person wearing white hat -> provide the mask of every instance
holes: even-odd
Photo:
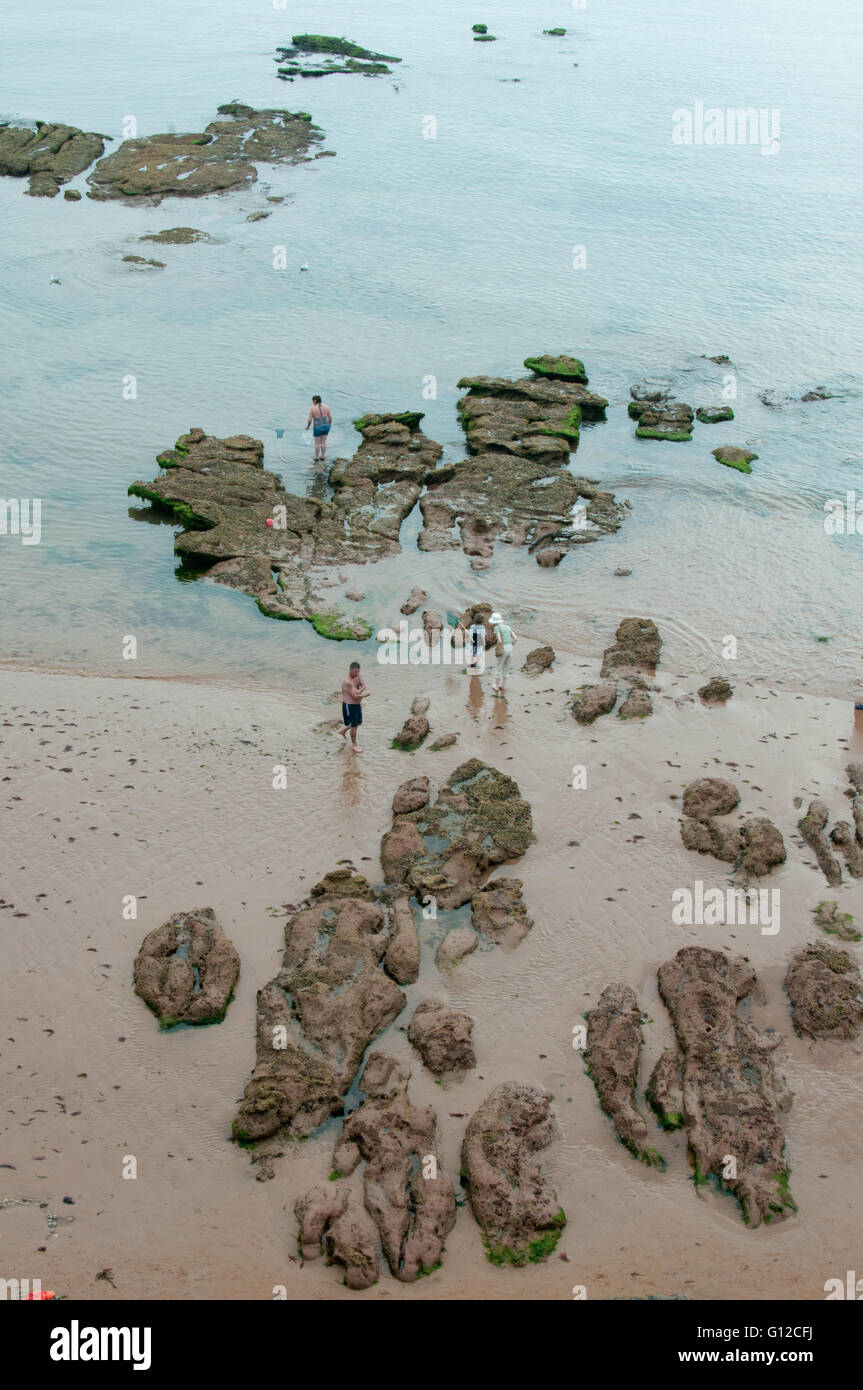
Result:
[[[510,626],[505,623],[500,613],[494,611],[489,619],[494,631],[496,664],[492,689],[495,694],[505,695],[506,683],[506,678],[511,668],[513,645],[515,640],[515,636]]]

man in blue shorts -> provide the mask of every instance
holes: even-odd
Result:
[[[339,732],[346,741],[349,733],[353,752],[362,752],[357,742],[357,731],[363,720],[361,702],[370,692],[360,677],[360,664],[352,661],[347,678],[342,682],[342,711],[344,728]]]

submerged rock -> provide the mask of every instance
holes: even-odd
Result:
[[[135,991],[156,1014],[163,1029],[180,1023],[199,1024],[219,1022],[224,1017],[239,975],[240,958],[231,942],[223,932],[212,909],[206,908],[180,914],[148,933],[143,942],[134,963]]]
[[[686,787],[683,794],[683,810],[685,815],[704,820],[733,811],[740,801],[740,794],[734,785],[727,780],[716,778],[699,778]]]
[[[651,619],[627,618],[622,620],[616,631],[615,644],[604,651],[601,672],[603,678],[623,677],[637,675],[653,676],[659,662],[662,643],[657,626]]]
[[[476,1066],[476,1059],[471,1036],[474,1021],[467,1015],[454,1010],[439,1000],[424,1000],[416,1009],[407,1031],[409,1040],[419,1053],[428,1069],[439,1076],[455,1072],[463,1072]]]
[[[0,175],[31,178],[27,193],[33,196],[56,196],[60,188],[102,156],[109,137],[60,123],[36,121],[32,126],[19,126],[6,122],[0,123]]]
[[[351,1289],[367,1288],[377,1282],[379,1275],[378,1258],[373,1231],[367,1221],[354,1207],[347,1186],[338,1185],[325,1187],[316,1186],[296,1201],[294,1210],[299,1226],[299,1240],[303,1262],[311,1262],[324,1254],[329,1264],[335,1263],[344,1267],[344,1283]]]
[[[405,615],[409,615],[415,612],[424,603],[428,596],[426,591],[418,588],[413,588],[407,600],[401,606],[400,612]]]
[[[617,690],[615,685],[608,683],[595,685],[584,685],[576,691],[570,703],[570,710],[576,721],[583,725],[591,724],[596,718],[611,711],[617,701]]]
[[[161,230],[159,233],[142,235],[138,240],[153,242],[160,244],[191,244],[199,242],[214,244],[216,239],[204,232],[190,227],[183,226]]]
[[[366,1208],[378,1228],[384,1252],[394,1278],[408,1283],[434,1271],[441,1263],[446,1238],[455,1223],[456,1209],[453,1184],[440,1170],[436,1154],[438,1118],[431,1107],[416,1107],[407,1096],[410,1069],[382,1052],[371,1053],[358,1085],[367,1098],[346,1120],[333,1156],[334,1167],[348,1177],[363,1158],[367,1162],[362,1176]]]
[[[541,1171],[537,1154],[551,1143],[557,1132],[550,1093],[537,1086],[504,1082],[489,1095],[468,1123],[462,1148],[463,1179],[475,1218],[482,1232],[488,1258],[493,1264],[518,1266],[546,1260],[555,1249],[567,1220],[554,1190]]]
[[[654,402],[648,399],[634,399],[629,402],[628,411],[630,417],[637,419],[636,436],[642,438],[676,441],[691,441],[694,414],[692,407],[683,402],[673,402],[663,399]]]
[[[819,903],[813,911],[815,923],[829,934],[837,935],[840,939],[858,943],[862,938],[861,933],[853,927],[853,914],[840,912],[839,903],[824,901]]]
[[[712,451],[713,456],[722,464],[747,474],[752,474],[751,463],[758,459],[758,455],[751,451],[733,446],[722,446]]]
[[[440,791],[435,803],[405,814],[395,814],[392,827],[381,839],[381,859],[387,881],[421,899],[431,895],[440,909],[452,909],[468,902],[494,866],[520,857],[534,840],[530,805],[520,797],[518,786],[512,779],[474,758],[456,768]]]
[[[401,58],[374,52],[344,38],[329,36],[304,34],[293,36],[289,47],[283,46],[277,48],[277,61],[287,65],[278,70],[278,75],[284,77],[317,77],[338,73],[359,73],[369,76],[389,74],[391,70],[386,64],[400,62]],[[345,62],[337,63],[335,58],[343,58]],[[321,62],[319,55],[325,55]],[[314,57],[318,61],[308,61]]]
[[[155,268],[165,268],[165,263],[157,260],[145,258],[134,254],[123,256],[122,261],[146,267]]]
[[[513,949],[526,937],[533,925],[522,898],[523,884],[520,879],[502,877],[491,880],[485,888],[475,893],[471,901],[473,929],[482,936],[509,951]]]
[[[794,955],[786,973],[785,986],[791,1001],[794,1026],[797,1032],[816,1039],[852,1039],[857,1037],[863,1024],[863,984],[858,967],[849,953],[828,943],[821,941],[806,946]]]
[[[311,900],[290,917],[285,926],[285,950],[281,972],[257,994],[257,1062],[233,1128],[234,1139],[252,1143],[281,1131],[296,1136],[308,1135],[331,1115],[341,1113],[342,1099],[351,1085],[370,1041],[397,1017],[405,1003],[405,996],[380,967],[388,942],[389,923],[365,879],[346,868],[329,873],[312,891]]]
[[[551,666],[555,659],[555,651],[549,644],[534,649],[528,653],[522,667],[522,671],[529,675],[539,675],[543,673]]]
[[[791,1105],[791,1096],[771,1056],[781,1039],[760,1033],[738,1014],[738,1002],[761,991],[754,970],[743,957],[729,958],[724,952],[686,946],[658,969],[659,992],[672,1018],[679,1047],[679,1089],[669,1089],[670,1061],[661,1058],[662,1073],[654,1073],[651,1089],[660,1107],[681,1105],[697,1185],[703,1185],[712,1173],[721,1187],[732,1192],[740,1204],[744,1221],[752,1227],[786,1217],[797,1209],[788,1189],[789,1172],[781,1114]],[[735,1160],[737,1175],[725,1177],[728,1156]]]
[[[697,692],[701,700],[706,704],[724,704],[733,694],[733,688],[727,680],[718,676],[714,676],[703,686]]]
[[[608,986],[601,995],[598,1004],[585,1015],[588,1025],[587,1044],[584,1055],[585,1063],[603,1110],[611,1119],[620,1141],[634,1156],[655,1167],[665,1168],[665,1161],[656,1149],[647,1145],[647,1125],[636,1104],[639,1062],[642,1043],[642,1020],[635,992],[628,986],[619,983]]]
[[[317,571],[337,564],[377,560],[399,552],[399,527],[418,499],[424,476],[442,450],[417,428],[421,415],[368,416],[357,424],[364,439],[353,459],[335,459],[327,475],[334,494],[331,502],[287,493],[279,477],[263,468],[263,442],[242,435],[219,440],[195,428],[157,458],[165,474],[151,482],[137,481],[127,491],[171,511],[184,527],[175,540],[175,552],[187,562],[207,568],[211,579],[251,595],[267,617],[309,620],[321,635],[337,640],[365,640],[371,629],[361,619],[346,617],[329,607],[329,601],[316,591]]]

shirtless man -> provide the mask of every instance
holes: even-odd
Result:
[[[363,720],[361,701],[371,693],[365,685],[360,675],[360,664],[352,661],[347,678],[342,682],[342,711],[344,727],[340,733],[347,747],[347,735],[350,734],[351,745],[354,752],[362,751],[357,742],[357,731]]]

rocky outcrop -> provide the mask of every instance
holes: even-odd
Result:
[[[171,511],[184,527],[175,540],[175,551],[187,563],[207,567],[212,580],[253,596],[264,615],[285,619],[308,619],[320,634],[338,640],[368,638],[371,629],[362,620],[335,612],[320,590],[322,568],[344,563],[374,561],[399,552],[399,529],[419,496],[423,478],[442,450],[419,431],[420,414],[363,417],[357,424],[364,441],[352,459],[336,459],[327,475],[334,494],[330,502],[286,493],[279,477],[263,468],[263,443],[247,436],[216,439],[195,428],[157,459],[165,474],[151,482],[134,482],[127,491]]]
[[[257,178],[256,163],[295,164],[309,157],[310,148],[324,136],[307,114],[276,110],[256,110],[237,101],[218,107],[219,120],[212,121],[202,132],[187,134],[160,134],[124,141],[116,151],[100,161],[89,177],[89,197],[98,200],[116,199],[157,203],[166,197],[197,197],[250,186]]]
[[[394,1278],[409,1283],[439,1267],[446,1239],[455,1222],[456,1208],[452,1182],[439,1168],[437,1156],[437,1118],[432,1107],[416,1107],[406,1095],[411,1070],[386,1054],[376,1051],[370,1055],[359,1084],[366,1099],[346,1120],[332,1159],[336,1170],[349,1176],[364,1159],[363,1185],[366,1208],[378,1228],[384,1252]]]
[[[374,1233],[364,1216],[354,1208],[347,1186],[338,1185],[326,1187],[316,1186],[296,1201],[294,1208],[299,1227],[299,1243],[303,1260],[310,1263],[324,1254],[328,1263],[343,1266],[345,1286],[352,1289],[364,1289],[377,1282],[379,1275],[378,1258]]]
[[[338,1114],[370,1041],[396,1018],[405,1004],[405,995],[379,966],[389,943],[389,924],[366,879],[346,868],[329,873],[312,891],[310,900],[289,918],[285,926],[285,950],[281,972],[259,992],[257,1008],[257,1060],[233,1129],[234,1139],[252,1143],[278,1133],[306,1136],[333,1114]]]
[[[618,708],[617,717],[621,719],[645,718],[652,714],[652,703],[646,684],[640,680],[629,692]]]
[[[423,776],[409,779],[400,785],[393,797],[392,810],[394,815],[406,814],[423,808],[428,804],[430,797],[430,785],[428,777]]]
[[[442,973],[454,969],[465,957],[476,950],[479,943],[476,934],[467,927],[453,928],[444,936],[435,953],[435,964]]]
[[[601,674],[602,678],[624,678],[638,675],[652,677],[659,662],[662,643],[656,624],[650,619],[627,618],[621,621],[617,629],[614,644],[603,652]]]
[[[404,751],[412,751],[418,748],[429,734],[429,722],[424,714],[411,714],[405,721],[402,727],[392,740],[392,747]]]
[[[206,908],[176,915],[146,935],[134,963],[135,991],[156,1014],[163,1029],[180,1023],[199,1024],[219,1022],[224,1017],[239,975],[240,958],[229,939],[224,934],[212,909]]]
[[[392,828],[382,837],[381,858],[387,882],[420,898],[430,895],[441,910],[459,907],[469,901],[495,865],[520,857],[534,840],[530,805],[520,797],[518,786],[512,779],[474,758],[456,768],[440,791],[435,803],[409,813],[394,815]]]
[[[522,671],[529,675],[541,675],[551,666],[555,659],[555,651],[549,644],[532,649],[527,655],[522,667]]]
[[[698,407],[696,410],[696,417],[699,422],[710,424],[733,420],[734,416],[733,409],[729,406],[723,406],[721,407]]]
[[[458,739],[458,734],[454,732],[449,732],[441,735],[430,745],[430,751],[435,752],[442,751],[455,745]]]
[[[570,452],[577,447],[582,419],[604,419],[607,400],[591,393],[583,382],[562,373],[510,380],[482,376],[462,378],[458,386],[468,392],[458,403],[470,457],[457,465],[444,467],[428,479],[428,488],[420,504],[424,522],[418,545],[425,551],[463,548],[475,569],[486,569],[497,543],[524,546],[540,552],[553,547],[564,550],[619,528],[625,510],[590,480],[574,477],[567,466]]]
[[[733,693],[733,688],[727,680],[718,676],[714,676],[703,686],[697,692],[702,702],[709,705],[716,704],[724,705]]]
[[[637,1107],[636,1095],[642,1038],[642,1017],[634,991],[626,984],[612,984],[604,990],[597,1005],[585,1014],[588,1025],[587,1044],[584,1054],[585,1063],[603,1110],[611,1119],[619,1139],[634,1156],[655,1167],[665,1168],[665,1161],[655,1148],[648,1146],[647,1123]]]
[[[721,861],[734,865],[736,872],[743,878],[762,877],[787,859],[783,836],[768,818],[750,817],[735,825],[724,825],[712,819],[701,820],[690,818],[681,821],[681,838],[685,847],[698,852],[710,854]]]
[[[691,441],[694,415],[692,407],[686,403],[670,401],[663,394],[661,399],[634,398],[628,403],[629,416],[637,420],[636,437],[675,441]],[[640,388],[632,387],[633,394]]]
[[[277,47],[276,63],[282,64],[276,72],[280,78],[292,80],[296,77],[315,78],[338,73],[357,73],[368,76],[386,75],[392,73],[387,64],[401,62],[400,58],[373,52],[344,38],[308,34],[293,36],[290,46]]]
[[[818,904],[813,913],[815,923],[827,933],[838,937],[843,940],[854,942],[858,942],[863,938],[853,925],[853,914],[840,912],[838,903],[823,901]]]
[[[754,970],[743,957],[730,958],[723,952],[687,946],[658,970],[659,991],[673,1021],[679,1049],[678,1065],[679,1085],[671,1084],[672,1065],[667,1056],[661,1059],[649,1089],[661,1110],[667,1105],[672,1118],[679,1104],[695,1169],[695,1184],[704,1184],[711,1173],[723,1189],[733,1192],[740,1204],[744,1221],[752,1227],[788,1216],[796,1208],[789,1191],[782,1116],[792,1098],[774,1064],[773,1053],[781,1039],[759,1032],[738,1014],[739,1002],[760,990]]]
[[[566,1221],[553,1188],[542,1173],[537,1155],[557,1136],[551,1095],[540,1087],[507,1082],[494,1089],[468,1122],[462,1149],[463,1183],[467,1190],[473,1214],[483,1234],[488,1259],[494,1264],[518,1266],[547,1259],[556,1246]]]
[[[793,1022],[797,1032],[815,1039],[852,1039],[857,1037],[863,1024],[863,984],[858,967],[849,953],[828,943],[821,941],[806,946],[793,957],[785,977],[785,986],[791,1002]]]
[[[138,240],[162,244],[191,244],[201,242],[214,244],[216,239],[204,232],[191,227],[182,226],[174,228],[165,229],[157,233],[142,235]]]
[[[28,193],[33,196],[55,197],[63,185],[82,172],[103,155],[108,137],[60,123],[36,121],[31,125],[20,126],[5,122],[0,123],[0,175],[29,177]]]
[[[438,1076],[461,1073],[476,1066],[476,1059],[472,1039],[473,1021],[468,1015],[454,1010],[440,1000],[425,1000],[417,1007],[407,1031],[408,1039],[417,1050],[428,1069]]]
[[[686,787],[683,794],[683,810],[685,815],[703,820],[719,815],[729,814],[740,803],[740,795],[734,785],[727,780],[715,778],[699,778]]]
[[[522,898],[523,884],[520,879],[503,877],[491,880],[485,888],[475,893],[471,901],[472,923],[474,930],[485,939],[503,947],[507,952],[513,949],[526,937],[533,925]]]
[[[418,588],[413,588],[407,600],[401,605],[400,612],[405,615],[410,615],[416,611],[425,601],[428,595],[426,591]]]
[[[418,930],[410,898],[401,894],[391,906],[391,938],[384,957],[384,965],[387,972],[399,985],[415,983],[419,975],[421,951]]]
[[[825,832],[829,817],[828,806],[822,801],[817,799],[810,802],[807,813],[798,823],[798,828],[804,840],[814,853],[819,866],[831,886],[840,885],[842,878],[841,865],[832,851]]]
[[[610,682],[596,685],[587,684],[577,689],[570,702],[570,711],[577,722],[583,725],[590,725],[598,716],[611,712],[617,700],[617,687]]]
[[[721,446],[711,452],[721,464],[747,474],[752,474],[751,462],[757,460],[758,455],[751,451],[733,446]]]
[[[567,354],[545,355],[525,358],[523,365],[536,376],[553,380],[559,380],[587,385],[588,379],[583,361]]]

